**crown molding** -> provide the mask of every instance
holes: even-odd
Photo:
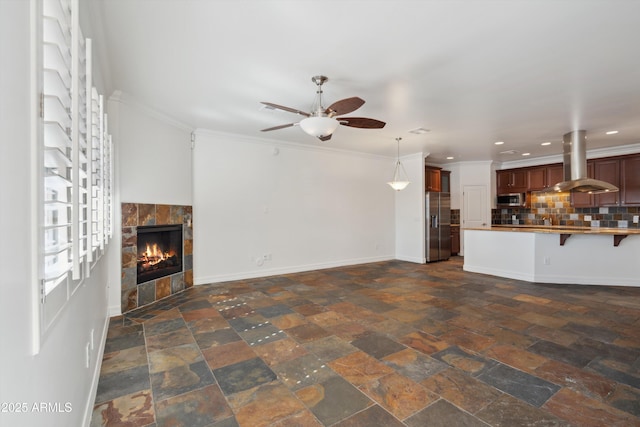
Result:
[[[109,95],[108,101],[120,103],[136,109],[153,118],[187,132],[193,132],[194,130],[193,126],[191,126],[172,117],[139,101],[134,97],[127,93],[119,90],[115,90],[110,97]]]
[[[210,130],[210,129],[199,128],[192,131],[196,137],[196,144],[199,135],[217,138],[240,140],[248,143],[260,145],[264,147],[267,144],[272,147],[285,147],[291,149],[304,151],[329,152],[357,157],[375,159],[379,159],[387,160],[391,158],[395,158],[395,156],[385,156],[368,153],[339,149],[324,145],[324,146],[282,141],[271,139],[236,134]]]

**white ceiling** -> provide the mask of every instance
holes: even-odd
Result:
[[[588,149],[640,143],[640,0],[512,0],[508,1],[454,0],[89,0],[92,27],[84,32],[93,38],[108,93],[120,90],[137,101],[192,127],[276,140],[308,144],[327,144],[339,149],[395,156],[395,138],[402,137],[401,154],[428,151],[433,162],[446,163],[445,156],[454,156],[456,161],[488,160],[507,161],[523,159],[522,152],[531,152],[530,158],[562,153],[562,134],[575,129],[587,129]],[[295,127],[264,133],[259,129],[297,121],[300,117],[283,111],[261,110],[260,100],[308,111],[316,93],[311,76],[324,73],[330,80],[324,87],[325,106],[345,97],[359,96],[367,103],[350,116],[370,117],[387,122],[385,129],[370,130],[339,127],[330,142],[322,143]],[[421,126],[431,131],[417,136],[407,132]],[[518,150],[514,155],[498,154],[506,150]],[[618,135],[606,136],[608,130],[619,130]],[[551,146],[539,145],[550,140]],[[494,141],[506,142],[496,147]]]

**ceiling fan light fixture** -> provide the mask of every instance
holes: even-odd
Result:
[[[320,138],[321,137],[325,137],[331,135],[336,130],[339,125],[339,123],[336,119],[328,117],[324,117],[312,116],[304,119],[299,122],[299,126],[303,129],[303,131],[312,136]]]
[[[400,191],[406,188],[410,183],[406,172],[400,160],[399,155],[399,143],[402,138],[396,138],[397,146],[397,158],[392,181],[386,183],[392,188],[396,191]]]

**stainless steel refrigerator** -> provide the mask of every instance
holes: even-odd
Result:
[[[426,201],[425,205],[426,221],[425,225],[426,235],[426,262],[431,262],[450,259],[451,253],[451,216],[450,193],[436,192],[426,192]]]

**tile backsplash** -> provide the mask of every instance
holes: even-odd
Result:
[[[539,194],[531,193],[531,208],[504,208],[492,210],[492,224],[546,225],[560,225],[573,226],[619,228],[639,228],[639,224],[633,222],[634,217],[640,215],[640,207],[601,207],[577,208],[571,207],[570,193]]]
[[[451,214],[450,212],[451,218],[450,217],[451,224],[460,224],[460,209],[451,209]]]

